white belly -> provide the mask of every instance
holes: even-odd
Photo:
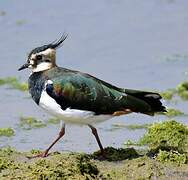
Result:
[[[47,94],[46,91],[43,91],[40,99],[39,106],[41,107],[51,114],[60,118],[62,118],[63,121],[67,123],[84,124],[93,124],[97,123],[102,122],[109,119],[113,117],[112,115],[95,115],[93,112],[89,111],[80,110],[67,108],[66,110],[62,110],[60,105],[56,103],[56,101]]]

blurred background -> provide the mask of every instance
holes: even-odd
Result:
[[[18,72],[17,69],[26,61],[28,53],[34,48],[53,41],[59,38],[64,31],[69,35],[62,48],[58,49],[57,54],[57,65],[64,67],[79,70],[94,75],[117,86],[137,89],[152,90],[160,92],[170,88],[174,88],[181,82],[188,78],[187,68],[188,62],[188,14],[187,10],[188,4],[187,0],[103,0],[97,0],[93,1],[83,0],[76,1],[72,0],[41,0],[40,2],[36,0],[29,1],[21,0],[1,0],[0,5],[0,78],[15,77],[21,81],[26,82],[30,73],[29,71]],[[38,107],[30,97],[28,92],[19,91],[6,85],[0,87],[0,127],[5,128],[9,127],[13,129],[15,133],[13,137],[0,137],[0,146],[12,146],[19,150],[41,149],[45,149],[56,136],[59,130],[59,124],[48,124],[43,127],[26,129],[20,128],[19,124],[22,117],[33,117],[40,121],[45,122],[51,117]],[[118,117],[103,123],[96,126],[104,146],[122,147],[127,140],[137,141],[146,129],[129,130],[125,128],[113,128],[115,124],[141,124],[150,123],[166,119],[166,117],[160,115],[153,117],[136,114],[130,114],[130,115]],[[79,151],[90,152],[98,149],[97,144],[88,127],[69,126],[68,124],[65,138],[55,146],[53,150],[66,151]],[[176,100],[170,101],[164,101],[164,104],[171,108],[177,108],[188,114],[187,106],[187,102]],[[179,121],[186,123],[186,116],[175,117]]]

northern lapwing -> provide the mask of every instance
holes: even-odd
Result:
[[[161,96],[157,93],[153,92],[146,92],[144,91],[120,88],[108,83],[93,76],[82,72],[68,69],[56,66],[56,49],[62,46],[63,43],[67,37],[64,33],[61,38],[58,40],[49,44],[33,49],[28,56],[27,62],[19,68],[19,71],[28,68],[32,71],[28,81],[29,87],[29,91],[35,103],[53,115],[62,118],[63,122],[64,122],[58,136],[52,144],[41,154],[37,155],[37,157],[46,157],[49,151],[52,147],[65,133],[65,123],[83,124],[87,125],[91,128],[92,132],[96,139],[102,154],[104,154],[104,150],[99,138],[97,131],[93,124],[107,120],[114,117],[131,113],[141,113],[149,115],[154,115],[155,112],[162,112],[166,111],[160,100]]]

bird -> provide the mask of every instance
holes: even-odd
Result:
[[[60,67],[56,63],[56,50],[62,46],[68,35],[64,33],[59,39],[50,43],[33,49],[28,55],[27,62],[18,69],[20,71],[24,69],[29,68],[31,71],[28,81],[29,92],[36,104],[51,114],[62,119],[63,122],[59,134],[46,150],[34,157],[45,157],[49,155],[49,152],[56,142],[64,136],[65,132],[65,124],[87,125],[91,130],[92,134],[94,135],[100,149],[101,155],[105,155],[105,151],[103,147],[96,128],[95,129],[95,124],[102,122],[117,116],[125,115],[131,113],[140,113],[152,116],[157,112],[165,112],[166,110],[161,101],[162,98],[159,93],[132,89],[120,88],[89,74],[78,71]]]

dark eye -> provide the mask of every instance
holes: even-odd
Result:
[[[42,59],[42,55],[37,55],[36,58],[37,60],[41,60]]]
[[[47,60],[43,60],[46,62],[50,62],[50,60],[46,59]]]

